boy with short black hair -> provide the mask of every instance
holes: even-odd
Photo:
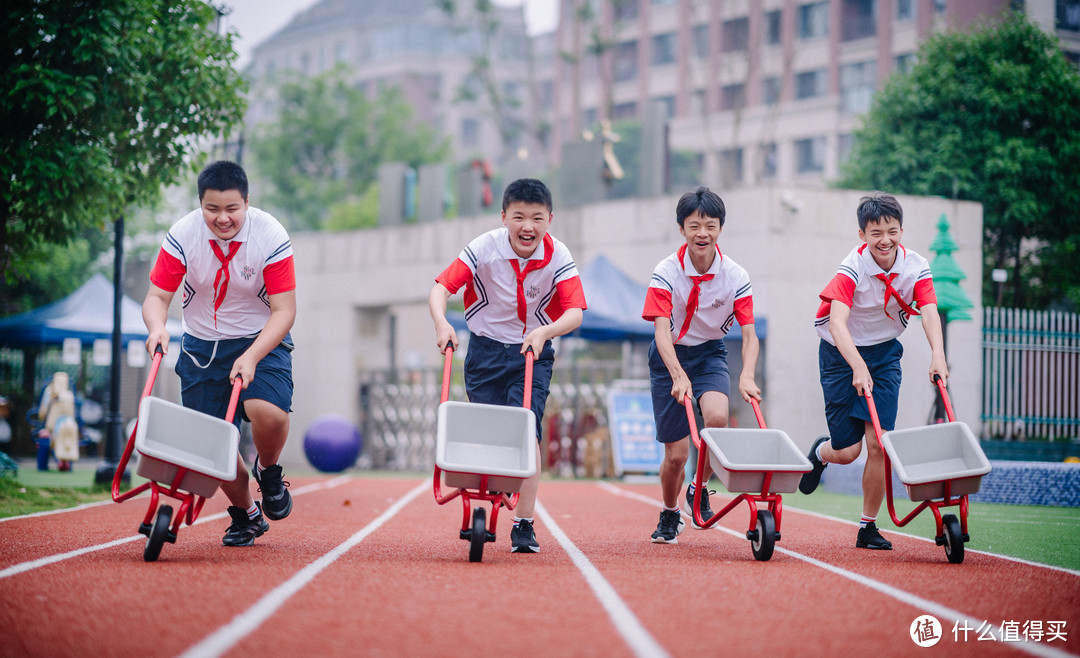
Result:
[[[932,354],[929,372],[931,382],[936,374],[947,382],[948,370],[944,354],[942,329],[928,260],[902,246],[903,212],[897,198],[877,191],[861,198],[857,210],[860,244],[845,257],[834,277],[820,295],[821,302],[815,324],[819,337],[819,368],[830,435],[817,438],[808,456],[814,468],[800,479],[800,492],[810,495],[816,488],[828,463],[849,464],[859,456],[865,436],[867,456],[862,479],[863,511],[855,547],[890,551],[893,545],[879,533],[875,521],[885,494],[884,457],[875,435],[863,391],[871,391],[883,431],[894,430],[902,374],[900,360],[904,350],[897,338],[905,329],[911,316],[920,316]]]
[[[200,206],[170,228],[150,275],[151,285],[143,304],[143,317],[149,333],[146,346],[152,354],[158,345],[167,353],[170,338],[165,326],[172,297],[183,283],[183,335],[176,367],[182,386],[183,405],[223,419],[226,413],[234,378],[240,377],[243,383],[234,423],[238,428],[242,418],[250,421],[254,445],[258,453],[252,472],[262,494],[261,506],[253,501],[243,460],[238,453],[237,478],[221,486],[232,505],[227,509],[232,521],[222,541],[225,546],[249,546],[270,527],[263,515],[275,521],[287,517],[293,505],[278,460],[288,436],[293,386],[291,366],[292,341],[289,333],[296,315],[295,276],[291,243],[285,228],[270,214],[249,206],[247,176],[239,164],[219,160],[205,167],[197,179]]]
[[[747,271],[719,250],[717,242],[725,221],[726,209],[719,196],[704,186],[683,195],[677,203],[676,220],[686,243],[656,266],[649,285],[642,317],[655,323],[655,338],[649,350],[651,391],[657,435],[665,450],[660,472],[664,508],[651,541],[675,545],[684,525],[678,503],[689,452],[690,427],[683,400],[688,396],[697,399],[706,428],[728,426],[730,381],[723,338],[736,320],[741,326],[743,367],[737,389],[744,400],[761,397],[754,375],[760,346],[754,328],[752,291]],[[695,528],[694,505],[698,505],[703,521],[712,516],[706,485],[712,471],[706,462],[702,491],[696,491],[692,481],[686,491],[686,510]]]
[[[537,464],[541,464],[539,446],[542,435],[541,424],[554,362],[553,338],[571,332],[580,325],[586,304],[576,266],[567,247],[548,232],[553,218],[551,193],[540,180],[519,178],[505,189],[502,205],[502,226],[473,239],[448,268],[438,276],[429,296],[429,308],[435,325],[437,345],[441,352],[450,343],[456,350],[459,338],[445,316],[448,298],[464,286],[465,316],[471,336],[464,366],[466,389],[470,402],[516,406],[523,406],[525,353],[531,349],[534,355],[531,408],[536,416]],[[540,551],[533,526],[533,514],[539,482],[539,471],[522,484],[511,533],[511,552],[532,553]]]

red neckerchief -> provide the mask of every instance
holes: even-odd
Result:
[[[887,317],[891,318],[887,311],[887,306],[890,296],[894,297],[898,302],[903,311],[915,316],[920,314],[916,311],[903,300],[898,292],[892,287],[891,282],[899,275],[896,273],[888,274],[880,273],[874,276],[883,282],[885,286],[883,305],[883,310]]]
[[[214,285],[214,304],[213,302],[215,328],[217,328],[217,312],[221,305],[225,297],[230,277],[229,268],[229,263],[236,254],[242,243],[238,241],[231,241],[229,244],[229,252],[227,257],[222,251],[214,239],[209,241],[213,252],[220,262],[221,266],[215,276]]]
[[[543,240],[544,256],[540,259],[528,259],[523,270],[519,265],[519,260],[517,256],[509,260],[516,274],[517,290],[517,315],[523,326],[522,333],[524,338],[526,331],[527,304],[523,286],[525,278],[529,272],[543,268],[549,264],[553,255],[553,240],[549,234],[545,234]]]
[[[676,344],[687,332],[693,316],[697,309],[699,304],[700,288],[700,283],[712,280],[715,274],[707,274],[703,275],[688,275],[694,283],[687,299],[686,311],[684,320],[678,336],[675,340]],[[679,248],[677,254],[680,266],[685,271],[684,257],[688,246],[685,244]],[[722,256],[717,245],[717,255],[722,258]]]

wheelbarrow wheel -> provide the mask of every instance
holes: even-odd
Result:
[[[486,514],[483,508],[477,507],[473,513],[470,541],[469,562],[479,562],[482,560],[483,550],[487,535],[486,530]]]
[[[758,510],[757,515],[757,520],[755,529],[756,535],[751,541],[751,546],[754,557],[759,561],[768,561],[771,557],[774,551],[776,535],[773,515],[768,510]]]
[[[143,556],[145,561],[152,562],[157,560],[164,544],[168,537],[173,510],[169,505],[162,505],[158,510],[154,523],[151,528],[147,538]]]
[[[949,562],[955,564],[963,563],[964,557],[964,542],[960,523],[956,516],[951,514],[947,514],[942,517],[943,530],[945,542],[944,545],[945,552]]]

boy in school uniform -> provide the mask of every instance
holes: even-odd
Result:
[[[720,252],[717,242],[725,221],[726,209],[720,197],[704,186],[693,192],[684,194],[677,203],[676,220],[686,243],[656,266],[649,285],[642,317],[655,323],[655,339],[649,350],[651,392],[657,435],[665,450],[660,475],[664,505],[652,542],[675,544],[684,526],[678,502],[689,452],[690,429],[684,403],[686,395],[697,399],[706,428],[728,426],[730,381],[723,338],[736,320],[741,326],[743,367],[737,389],[744,400],[761,397],[754,375],[760,348],[754,326],[752,291],[748,272],[728,256]],[[712,515],[707,487],[696,492],[692,481],[685,495],[686,510],[695,528],[693,509],[696,501],[704,521]],[[706,463],[703,482],[707,482],[713,471]]]
[[[800,491],[806,495],[814,492],[828,463],[849,464],[859,456],[865,436],[867,456],[862,479],[864,505],[855,547],[890,551],[893,545],[879,533],[875,521],[885,494],[884,458],[871,421],[863,391],[871,391],[883,431],[894,430],[900,390],[902,345],[897,339],[913,316],[919,316],[932,353],[929,371],[931,382],[936,374],[947,382],[948,372],[944,354],[942,330],[930,268],[926,258],[902,246],[903,224],[902,208],[895,197],[877,191],[861,199],[857,209],[860,244],[845,257],[834,277],[820,294],[821,303],[815,324],[819,337],[819,368],[830,435],[817,438],[808,456],[814,468],[800,480]]]
[[[534,355],[531,408],[536,417],[537,463],[541,463],[539,449],[543,416],[554,362],[553,338],[569,333],[580,325],[586,304],[577,268],[567,247],[548,232],[553,218],[551,194],[543,182],[533,179],[517,179],[505,189],[502,205],[502,226],[473,239],[450,266],[439,275],[428,299],[440,352],[450,343],[456,350],[459,338],[446,318],[447,299],[464,286],[465,317],[471,336],[464,366],[466,390],[470,402],[523,406],[525,353],[531,349]],[[511,533],[511,552],[532,553],[540,551],[533,526],[533,515],[539,482],[539,472],[522,484]]]
[[[264,516],[275,521],[287,517],[293,505],[278,460],[288,435],[293,387],[291,368],[292,341],[289,333],[296,315],[295,280],[292,246],[286,230],[273,216],[249,205],[247,173],[236,163],[219,160],[205,167],[197,179],[200,207],[171,226],[150,275],[151,285],[143,304],[143,317],[149,333],[146,346],[152,354],[159,345],[167,353],[170,337],[165,327],[169,306],[176,291],[183,285],[183,333],[176,369],[182,384],[183,405],[224,419],[234,378],[242,378],[242,389],[234,421],[238,428],[242,419],[249,420],[257,456],[252,472],[262,494],[261,505],[252,500],[245,464],[238,453],[237,478],[221,485],[232,506],[227,508],[232,521],[223,538],[224,546],[249,546],[270,528]]]

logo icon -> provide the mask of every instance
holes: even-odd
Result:
[[[940,640],[942,636],[942,627],[939,621],[934,617],[930,615],[921,615],[914,620],[909,629],[909,634],[915,644],[921,647],[931,647],[937,644]]]

